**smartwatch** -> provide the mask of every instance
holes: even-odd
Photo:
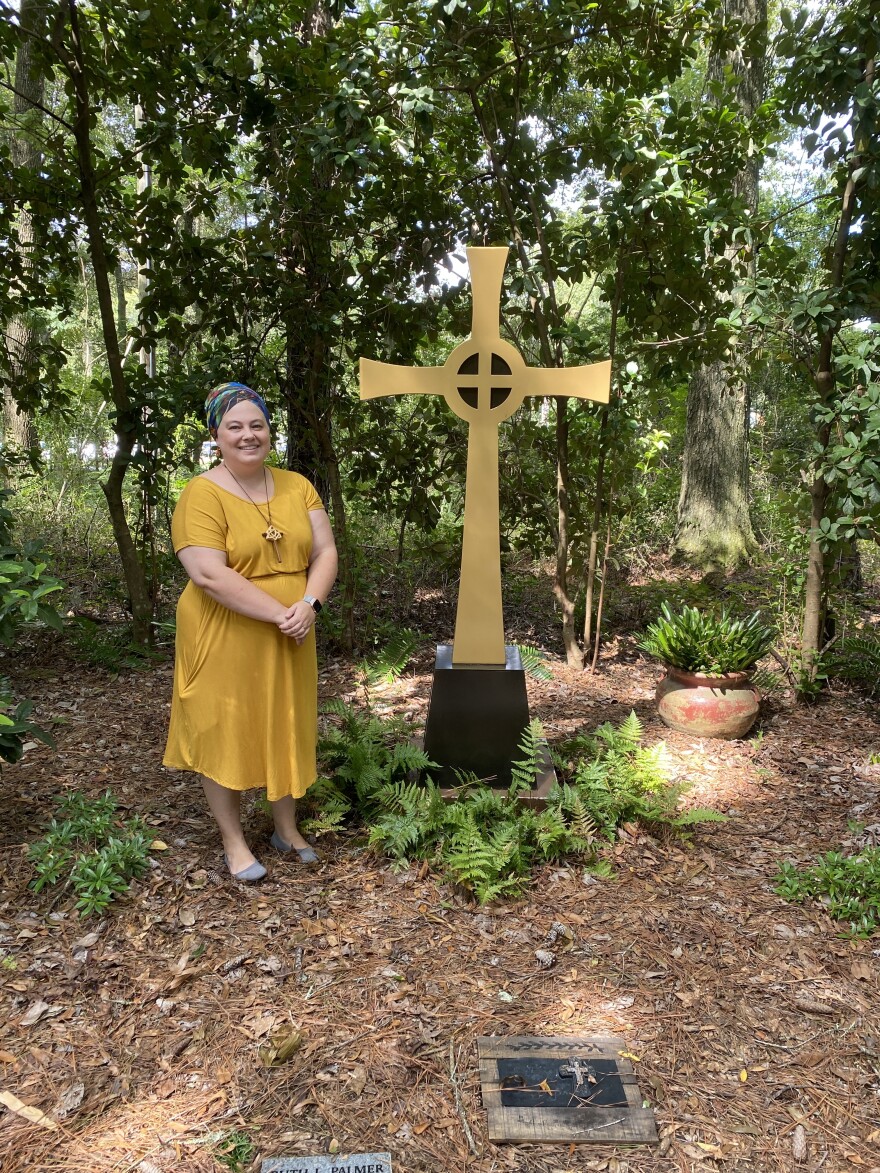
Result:
[[[316,614],[322,610],[322,604],[316,597],[307,594],[303,596],[303,600],[310,605]]]

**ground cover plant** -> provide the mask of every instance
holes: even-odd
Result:
[[[868,938],[880,927],[880,847],[869,847],[856,854],[848,855],[838,851],[828,851],[813,866],[799,867],[789,861],[783,862],[775,882],[775,891],[785,899],[797,903],[817,901],[833,919],[847,923],[849,936]]]
[[[132,879],[142,875],[147,868],[151,839],[142,820],[136,817],[123,821],[117,817],[117,802],[109,790],[99,797],[91,799],[76,792],[57,800],[55,813],[44,836],[29,845],[28,860],[35,872],[32,885],[35,892],[60,884],[73,890],[76,910],[84,916],[105,912],[116,898],[127,891]]]
[[[446,801],[430,774],[432,764],[422,751],[401,738],[400,722],[385,721],[338,703],[327,708],[339,721],[326,731],[320,750],[327,777],[312,790],[310,800],[318,809],[306,825],[317,833],[339,828],[353,813],[367,825],[369,845],[382,851],[401,867],[415,860],[427,860],[447,879],[471,893],[479,903],[522,894],[534,866],[575,857],[585,866],[607,870],[604,849],[615,840],[619,825],[639,822],[676,831],[725,817],[707,808],[678,809],[685,784],[671,784],[663,769],[663,745],[643,746],[643,726],[634,711],[617,726],[605,722],[591,735],[582,734],[564,743],[554,757],[561,781],[549,793],[544,810],[536,811],[518,801],[520,794],[533,788],[544,735],[539,722],[533,721],[524,733],[508,790],[494,789],[473,775],[460,775],[453,802]]]
[[[832,675],[851,682],[863,689],[871,696],[876,696],[880,690],[880,638],[876,629],[869,628],[848,633],[829,653],[826,659],[828,672]]]

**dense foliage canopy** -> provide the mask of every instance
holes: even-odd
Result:
[[[167,517],[180,481],[205,457],[200,405],[208,385],[228,376],[257,384],[275,408],[283,458],[315,479],[328,501],[344,559],[336,636],[350,648],[369,627],[372,576],[366,547],[456,565],[467,441],[463,424],[432,400],[358,402],[356,358],[439,363],[469,328],[464,245],[508,244],[502,329],[533,365],[569,365],[613,357],[612,404],[531,403],[501,431],[504,542],[537,558],[555,555],[555,591],[570,663],[596,650],[605,582],[672,542],[688,380],[702,364],[747,362],[743,460],[752,472],[752,521],[765,557],[807,591],[804,659],[813,676],[835,567],[855,541],[877,541],[879,427],[876,29],[869,0],[780,11],[769,26],[747,0],[507,3],[275,0],[235,7],[212,0],[132,6],[77,0],[0,3],[0,303],[6,456],[27,452],[41,479],[17,479],[21,534],[45,536],[55,556],[97,526],[95,489],[101,485],[138,640],[160,616],[168,562]],[[743,72],[760,59],[763,99],[743,98]],[[762,167],[757,205],[744,196],[742,175]]]

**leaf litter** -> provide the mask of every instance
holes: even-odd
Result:
[[[551,680],[529,680],[530,704],[553,740],[636,711],[650,740],[666,740],[671,771],[693,784],[687,801],[724,810],[729,822],[699,829],[689,843],[628,827],[615,850],[615,875],[599,879],[575,865],[539,868],[524,899],[479,910],[423,865],[398,874],[368,851],[356,830],[322,842],[323,865],[307,870],[270,855],[268,818],[255,800],[245,804],[246,831],[271,870],[267,883],[250,890],[223,875],[219,841],[192,778],[160,767],[171,682],[169,665],[114,678],[76,666],[76,675],[44,674],[29,686],[44,716],[77,700],[76,717],[58,729],[56,751],[39,746],[3,775],[6,815],[0,852],[0,1086],[0,1168],[44,1173],[215,1171],[214,1148],[231,1133],[250,1136],[257,1158],[318,1152],[388,1150],[405,1173],[617,1171],[847,1169],[880,1170],[880,940],[846,940],[820,907],[786,905],[771,886],[780,860],[806,864],[862,827],[880,824],[877,772],[867,759],[880,748],[877,708],[841,693],[808,710],[775,704],[764,714],[761,737],[732,743],[694,740],[661,727],[651,704],[654,669],[618,648],[595,677],[550,660]],[[655,1111],[661,1143],[654,1147],[492,1145],[487,1140],[474,1041],[481,1034],[622,1035],[644,1099]],[[32,894],[24,852],[61,792],[100,794],[110,786],[126,814],[142,814],[156,839],[150,870],[100,923],[79,920],[64,892]],[[424,717],[431,677],[425,663],[381,692],[383,709]],[[322,668],[322,693],[364,701],[355,669],[333,661]]]

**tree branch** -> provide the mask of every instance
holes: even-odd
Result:
[[[26,101],[27,101],[30,107],[39,111],[60,124],[69,132],[73,134],[73,126],[64,119],[55,114],[46,107],[38,102],[34,101],[26,95],[22,93],[13,85],[0,79],[0,86]]]

